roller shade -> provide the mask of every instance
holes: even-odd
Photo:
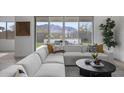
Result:
[[[49,17],[47,16],[36,16],[36,21],[38,22],[39,21],[44,22],[48,22],[49,21]]]
[[[49,22],[47,21],[54,22],[63,22],[61,21],[70,22],[79,22],[77,21],[82,22],[84,21],[85,22],[93,21],[93,16],[36,16],[36,21]]]
[[[79,16],[79,21],[81,22],[85,21],[86,22],[93,21],[93,16]]]
[[[54,22],[62,22],[63,20],[63,16],[53,16],[49,17],[49,19],[50,23],[51,21]]]
[[[79,21],[79,17],[75,16],[65,16],[64,19],[65,22],[78,22]]]

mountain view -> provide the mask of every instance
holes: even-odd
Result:
[[[50,30],[55,31],[53,32],[60,31],[64,28],[63,27],[56,25],[52,24],[51,26],[50,24]],[[46,24],[44,25],[37,25],[37,31],[38,29],[43,30],[48,30],[48,25]],[[65,30],[69,31],[73,31],[72,32],[76,30],[78,30],[72,27],[66,26],[65,25]]]

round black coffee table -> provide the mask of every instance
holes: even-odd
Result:
[[[113,65],[113,64],[102,60],[101,62],[104,64],[104,67],[97,67],[97,68],[90,65],[91,64],[86,64],[85,61],[89,59],[81,59],[76,61],[76,65],[80,68],[80,75],[91,77],[111,77],[112,75],[111,76],[112,72],[114,72],[116,69],[115,65]]]

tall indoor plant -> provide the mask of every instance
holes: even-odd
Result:
[[[113,37],[114,34],[113,29],[115,26],[115,21],[113,20],[110,19],[112,18],[108,18],[107,17],[106,22],[105,24],[101,24],[100,26],[100,30],[104,31],[103,32],[102,35],[103,33],[103,40],[104,44],[108,47],[108,51],[111,47],[115,47],[117,44],[117,43],[114,39],[114,35]]]

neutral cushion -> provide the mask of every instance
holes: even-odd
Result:
[[[82,51],[81,46],[75,46],[77,45],[73,46],[64,46],[64,50],[67,52],[81,52]]]
[[[59,63],[64,64],[64,59],[62,55],[57,55],[51,54],[50,56],[49,54],[44,62],[47,63]]]
[[[35,52],[38,53],[40,56],[42,61],[44,61],[48,55],[48,49],[47,51],[46,47],[42,47],[40,48]]]
[[[64,54],[64,58],[66,56],[83,56],[83,53],[81,52],[65,52]]]
[[[46,51],[47,55],[49,54],[48,47],[47,45],[44,45],[44,47]]]
[[[83,57],[83,53],[79,52],[65,52],[64,55],[64,61],[65,65],[76,65],[76,61],[79,59],[82,59]]]
[[[65,69],[64,64],[50,63],[45,63],[47,64],[43,64],[40,68],[39,70],[35,75],[35,76],[40,77],[64,77],[65,75]]]
[[[107,56],[109,55],[107,55],[103,53],[98,53],[98,58],[101,59],[109,57]],[[91,54],[93,53],[85,52],[84,54],[83,52],[83,57],[86,58],[92,58]]]
[[[27,74],[24,68],[22,67],[24,66],[18,65],[12,65],[8,67],[9,68],[4,69],[1,71],[0,72],[0,77],[14,77],[16,74],[19,68],[21,70],[27,75]]]
[[[35,53],[32,53],[32,54],[28,56],[16,64],[19,64],[23,66],[26,71],[29,77],[30,76],[34,76],[34,74],[38,71],[41,66],[42,63],[39,55]]]

